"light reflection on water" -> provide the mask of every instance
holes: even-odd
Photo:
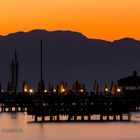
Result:
[[[32,117],[28,117],[26,114],[22,113],[13,114],[7,113],[1,113],[0,116],[0,139],[5,140],[34,140],[139,140],[140,138],[140,113],[134,113],[132,122],[120,122],[100,123],[28,123],[29,120],[33,119]]]

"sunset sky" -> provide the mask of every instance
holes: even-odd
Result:
[[[88,37],[93,38],[98,38],[102,39],[111,40],[117,39],[125,37],[132,37],[140,40],[140,0],[0,0],[0,35],[5,35],[13,32],[22,31],[28,31],[34,29],[45,29],[50,31],[57,30],[68,30],[77,31],[82,33]]]

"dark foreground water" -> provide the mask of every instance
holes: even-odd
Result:
[[[29,123],[28,121],[32,121],[32,117],[28,117],[26,114],[22,113],[13,114],[13,115],[7,113],[3,113],[1,114],[0,115],[0,140],[140,140],[140,113],[135,113],[133,117],[133,121],[131,122],[120,122],[100,123]]]

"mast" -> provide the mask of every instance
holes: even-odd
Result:
[[[18,84],[18,75],[19,63],[17,57],[17,53],[15,49],[15,94],[17,92]]]
[[[43,63],[42,59],[43,61],[42,56],[42,39],[40,42],[41,47],[40,45],[40,79],[42,84],[43,79],[43,75],[42,68]]]
[[[42,40],[40,40],[40,92],[43,92],[45,88],[45,85],[43,79],[43,55],[42,51],[43,49]]]

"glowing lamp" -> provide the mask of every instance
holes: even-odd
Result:
[[[110,90],[107,88],[105,88],[105,91],[108,92]]]
[[[33,93],[33,89],[30,89],[29,92],[32,93]]]
[[[28,87],[26,83],[24,86],[24,90],[23,88],[24,92],[28,92]]]
[[[44,92],[46,93],[47,91],[45,88]]]
[[[67,91],[63,88],[62,91],[63,92]]]
[[[25,89],[24,88],[24,92],[27,92],[29,90]]]
[[[119,88],[117,88],[117,92],[119,92],[120,94],[121,90],[120,88]]]
[[[81,88],[80,92],[84,92],[83,88],[82,90]]]

